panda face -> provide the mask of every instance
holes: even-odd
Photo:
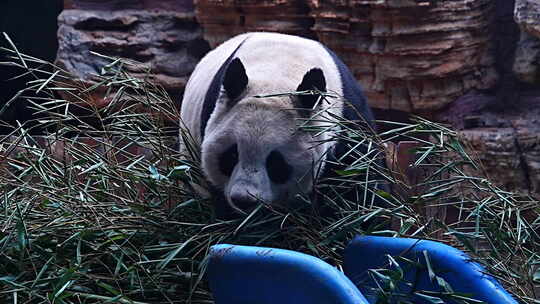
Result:
[[[237,104],[234,110],[228,112],[208,126],[207,133],[202,145],[202,163],[203,169],[211,183],[222,190],[228,202],[234,210],[248,210],[256,206],[260,202],[271,204],[282,204],[290,200],[298,193],[309,193],[313,187],[314,173],[318,162],[317,155],[321,155],[320,147],[316,146],[316,138],[298,128],[296,111],[275,106],[283,103],[276,100],[266,100],[247,98]]]
[[[229,64],[223,77],[223,87],[218,103],[207,124],[202,145],[202,167],[208,179],[213,185],[221,190],[232,208],[239,211],[248,210],[256,206],[258,202],[277,204],[287,202],[299,193],[309,193],[312,189],[316,174],[324,154],[320,138],[314,138],[312,134],[298,128],[299,119],[312,111],[318,99],[316,95],[286,96],[278,96],[262,98],[253,97],[257,92],[250,91],[250,85],[246,70],[239,58],[235,58]],[[322,69],[314,68],[306,72],[296,90],[301,91],[316,89],[325,92],[326,83]]]

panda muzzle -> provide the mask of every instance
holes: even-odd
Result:
[[[230,186],[229,201],[234,209],[238,208],[242,211],[248,211],[253,209],[260,203],[271,203],[271,192],[267,177],[262,176],[264,172],[256,172],[251,171],[249,175],[233,181],[232,185]]]

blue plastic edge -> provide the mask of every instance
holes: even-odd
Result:
[[[372,304],[376,299],[374,291],[377,287],[368,273],[368,269],[375,269],[389,266],[388,255],[395,257],[402,256],[426,265],[424,251],[427,252],[432,267],[436,274],[448,282],[455,292],[465,293],[477,300],[492,304],[507,304],[518,303],[492,276],[488,275],[484,268],[458,249],[438,242],[406,238],[399,238],[372,236],[356,236],[345,249],[344,260],[344,272]],[[437,283],[430,280],[427,270],[420,271],[414,270],[408,270],[404,276],[407,280],[416,281],[416,290],[442,291]],[[401,290],[411,291],[410,285],[400,284]],[[419,297],[413,295],[414,303],[426,303]],[[406,267],[403,262],[399,262],[400,266]]]
[[[332,303],[353,304],[359,304],[368,303],[366,299],[348,278],[334,267],[317,258],[302,253],[281,249],[223,244],[212,246],[208,257],[207,276],[216,304],[248,304],[293,303],[328,304]]]

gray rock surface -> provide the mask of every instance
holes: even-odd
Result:
[[[238,34],[251,31],[266,31],[286,33],[311,38],[316,38],[310,28],[313,24],[313,20],[309,14],[309,8],[306,0],[260,0],[256,1],[250,0],[195,0],[196,8],[197,18],[205,30],[205,37],[210,43],[214,47],[226,40]]]
[[[540,84],[540,38],[533,36],[526,31],[522,31],[520,34],[520,39],[517,45],[513,69],[515,76],[521,81],[533,84]]]
[[[489,0],[403,1],[381,1],[377,0],[351,1],[330,0],[326,1],[310,0],[311,14],[315,20],[314,30],[321,41],[342,56],[357,78],[362,84],[369,101],[373,107],[417,113],[433,112],[442,108],[471,89],[492,87],[498,79],[493,67],[494,59],[490,48],[491,34],[490,25],[494,12],[494,2]]]
[[[460,127],[460,133],[467,145],[468,150],[472,156],[480,160],[484,173],[496,184],[504,189],[523,194],[529,194],[540,197],[540,101],[539,92],[530,92],[521,96],[520,100],[514,100],[515,106],[502,112],[477,108],[479,103],[487,104],[491,100],[486,100],[486,96],[472,93],[462,97],[450,107],[445,115],[448,123]],[[442,120],[440,116],[437,120]]]
[[[193,12],[182,12],[170,10],[91,10],[69,9],[63,11],[59,18],[59,49],[57,57],[57,64],[78,77],[82,81],[90,84],[97,79],[93,75],[97,73],[103,65],[109,63],[107,59],[91,54],[91,52],[99,53],[107,56],[129,58],[143,63],[143,67],[149,68],[152,74],[146,75],[144,69],[131,71],[136,76],[149,77],[156,83],[163,86],[171,95],[175,99],[179,98],[190,74],[199,60],[209,49],[208,43],[202,38],[202,31],[196,20]],[[105,103],[100,96],[93,96],[100,105]]]
[[[540,2],[536,0],[516,0],[514,14],[514,18],[521,30],[520,39],[517,45],[513,69],[515,74],[521,81],[537,85],[540,84]]]
[[[499,75],[495,72],[490,30],[495,4],[490,0],[447,0],[443,1],[425,0],[373,0],[353,1],[331,0],[324,1],[314,0],[266,0],[262,1],[242,0],[198,0],[196,4],[197,18],[205,29],[205,38],[214,46],[241,32],[260,30],[287,33],[316,38],[340,55],[362,85],[371,105],[376,108],[418,113],[424,113],[440,109],[473,88],[483,89],[495,86]]]
[[[514,13],[514,17],[515,21],[519,24],[521,28],[533,35],[540,38],[540,1],[536,0],[516,0]]]

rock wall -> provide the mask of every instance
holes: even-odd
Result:
[[[90,85],[98,79],[93,77],[108,60],[89,53],[94,52],[108,56],[130,58],[143,63],[142,69],[130,71],[142,77],[150,77],[158,84],[164,87],[175,100],[179,99],[189,76],[197,63],[210,48],[202,36],[202,30],[195,18],[193,2],[184,0],[152,1],[124,1],[118,0],[100,1],[80,0],[67,3],[68,9],[64,10],[60,16],[58,33],[59,45],[57,64]],[[96,93],[92,99],[99,107],[106,104],[105,97]],[[151,70],[150,74],[146,76],[146,69]]]
[[[250,0],[196,0],[196,8],[197,18],[205,30],[205,37],[210,43],[214,47],[231,37],[238,34],[251,31],[269,31],[285,33],[312,38],[316,38],[311,30],[313,24],[313,20],[309,14],[309,8],[306,0],[264,0],[260,1]]]
[[[526,31],[521,31],[520,35],[520,39],[518,43],[518,47],[516,51],[515,60],[513,64],[513,70],[516,76],[520,81],[536,85],[540,85],[540,72],[539,68],[540,58],[540,39],[537,37],[530,34]]]
[[[540,65],[540,32],[536,31],[540,23],[540,5],[537,1],[515,0],[498,0],[494,31],[496,67],[500,80],[490,94],[482,94],[478,92],[471,92],[461,97],[446,109],[446,113],[439,113],[437,118],[450,123],[455,127],[462,129],[461,133],[473,152],[482,162],[486,172],[494,182],[506,189],[540,197],[540,88],[538,69]]]
[[[524,30],[528,32],[537,37],[540,37],[540,2],[533,0],[516,0],[515,11],[514,16],[515,20],[520,26]]]
[[[214,46],[238,33],[255,30],[270,30],[316,38],[338,53],[351,69],[361,84],[378,118],[396,120],[405,119],[409,113],[419,114],[438,121],[450,123],[461,132],[470,149],[485,165],[485,172],[502,187],[525,194],[540,193],[540,151],[537,112],[531,110],[538,106],[540,78],[540,4],[533,0],[448,0],[444,1],[426,0],[299,0],[289,1],[279,0],[251,1],[199,0],[195,2],[198,20],[205,29],[205,36]],[[276,12],[276,8],[283,8],[283,13]]]
[[[364,88],[370,104],[375,108],[421,113],[437,110],[442,108],[472,88],[485,88],[493,86],[497,79],[493,64],[493,56],[489,51],[490,33],[489,29],[493,13],[493,3],[489,0],[413,1],[352,1],[332,0],[328,1],[306,0],[285,1],[281,0],[252,1],[248,0],[232,1],[198,0],[197,5],[197,18],[205,30],[205,37],[214,46],[238,33],[257,30],[269,30],[317,38],[339,54],[351,69]]]
[[[484,107],[496,101],[496,96],[487,97],[478,93],[470,93],[459,98],[448,111],[444,117],[435,117],[441,120],[445,120],[456,128],[461,129],[460,133],[473,157],[481,161],[483,171],[495,183],[505,189],[524,194],[532,194],[540,197],[540,91],[531,91],[522,94],[519,101],[520,105],[501,112]]]
[[[516,2],[514,18],[521,30],[520,40],[517,46],[516,59],[514,63],[513,69],[516,75],[521,81],[535,85],[540,85],[540,2],[527,0],[517,0]]]
[[[484,162],[487,173],[502,186],[525,193],[539,193],[540,167],[537,111],[540,89],[540,4],[533,0],[331,0],[233,0],[65,0],[65,9],[59,19],[57,62],[89,86],[97,80],[90,75],[98,72],[105,60],[92,55],[89,51],[135,59],[151,70],[150,77],[167,89],[174,100],[179,100],[185,84],[196,63],[210,48],[239,33],[249,31],[277,31],[317,39],[335,50],[351,68],[363,86],[370,102],[379,118],[405,119],[409,113],[420,114],[435,120],[449,123],[460,130],[474,153]],[[102,91],[89,98],[97,106],[107,105],[107,99]]]
[[[514,92],[512,77],[533,82],[536,76],[536,57],[530,54],[537,51],[537,39],[524,32],[517,53],[522,54],[512,67],[515,43],[500,38],[513,34],[513,29],[507,21],[509,15],[512,23],[513,0],[450,0],[446,1],[420,0],[394,1],[368,0],[331,0],[327,1],[309,0],[196,0],[137,1],[115,0],[71,0],[65,2],[68,8],[61,16],[59,61],[82,78],[95,68],[96,58],[83,58],[89,49],[114,56],[123,56],[143,61],[153,67],[156,80],[176,96],[180,94],[188,76],[200,56],[207,50],[205,42],[212,47],[237,34],[249,31],[275,31],[303,36],[320,40],[339,54],[352,70],[363,87],[370,103],[374,108],[426,115],[444,111],[448,105],[471,90],[496,90],[502,101],[513,97],[504,95],[509,91]],[[515,16],[528,20],[528,28],[534,28],[534,17],[520,12],[518,4]],[[530,12],[531,3],[522,0],[527,6],[520,11]],[[506,73],[514,68],[515,73]],[[154,36],[149,33],[160,33]]]
[[[419,113],[431,112],[440,109],[473,88],[484,88],[492,86],[497,77],[493,69],[493,58],[488,51],[490,38],[489,27],[494,5],[488,0],[465,1],[461,0],[447,1],[310,1],[315,22],[314,30],[322,42],[341,54],[363,86],[373,107]]]

